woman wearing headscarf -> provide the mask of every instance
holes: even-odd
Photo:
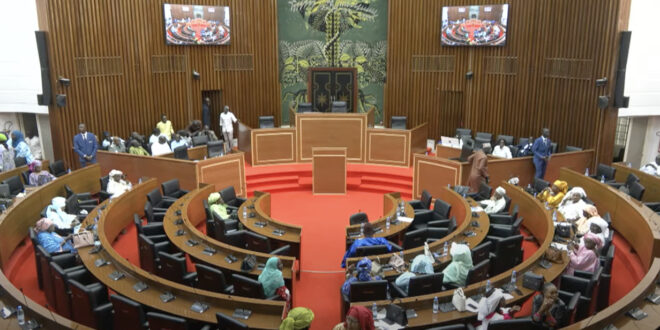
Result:
[[[465,287],[468,272],[473,266],[471,255],[471,252],[468,246],[464,244],[460,244],[452,243],[450,251],[450,255],[452,256],[452,261],[443,271],[444,274],[443,283],[450,284],[461,287]]]
[[[589,219],[596,217],[596,218],[600,218],[597,209],[594,205],[586,204],[583,208],[583,216],[576,221],[577,231],[575,235],[582,236],[588,232],[590,226]]]
[[[350,267],[347,271],[347,278],[342,287],[342,292],[346,295],[350,295],[350,284],[357,281],[362,282],[374,280],[378,280],[382,279],[378,276],[373,277],[371,276],[372,264],[371,260],[365,257],[359,261],[356,266],[356,275]]]
[[[64,238],[54,232],[55,226],[50,220],[46,218],[41,218],[35,225],[35,229],[37,232],[37,242],[49,253],[59,252],[64,251],[75,251],[72,245],[68,242],[69,236]]]
[[[559,180],[553,182],[552,186],[544,189],[541,193],[537,195],[537,199],[543,202],[547,202],[550,207],[555,208],[558,206],[563,199],[567,191],[568,187],[567,182]]]
[[[285,285],[281,270],[282,264],[279,258],[275,257],[272,257],[267,260],[265,267],[259,276],[258,281],[262,284],[264,291],[265,296],[268,297],[273,296],[279,288],[284,287]]]
[[[66,198],[57,196],[53,198],[50,205],[46,208],[46,215],[49,221],[50,221],[59,229],[73,229],[79,225],[76,215],[68,214],[64,209],[66,205]]]
[[[116,198],[125,192],[130,190],[132,187],[131,183],[126,181],[124,175],[121,171],[113,169],[109,174],[110,179],[107,186],[106,191],[111,194],[112,194],[112,198]]]
[[[216,213],[224,220],[228,220],[230,217],[230,213],[227,207],[228,205],[224,203],[224,201],[221,196],[219,192],[215,192],[210,194],[207,200],[209,207],[210,211]]]
[[[11,132],[12,146],[15,152],[15,158],[23,157],[26,161],[27,165],[33,162],[34,158],[30,150],[29,145],[25,142],[23,134],[19,130],[15,130]]]
[[[574,187],[567,193],[559,205],[558,210],[564,217],[565,220],[572,222],[576,221],[582,217],[584,208],[587,204],[583,200],[586,196],[586,192],[580,187]]]
[[[140,145],[139,141],[135,140],[131,140],[131,145],[129,149],[129,153],[135,155],[150,156],[149,152],[143,147]]]
[[[579,247],[574,244],[569,244],[569,257],[570,261],[565,273],[569,275],[573,275],[575,270],[591,272],[595,272],[600,265],[599,256],[598,258],[599,252],[603,245],[603,242],[600,237],[590,232],[583,237],[584,244],[579,245]]]
[[[488,329],[488,324],[493,321],[511,319],[514,313],[520,310],[520,306],[514,306],[511,308],[505,308],[506,301],[502,290],[498,288],[493,291],[490,296],[481,298],[478,305],[478,312],[477,319],[481,322],[481,326],[476,328],[479,329],[484,330]]]
[[[365,307],[357,305],[359,306],[352,306],[348,311],[346,317],[346,321],[338,324],[332,330],[375,330],[373,315],[371,311]]]
[[[8,171],[15,168],[14,157],[15,159],[14,151],[11,147],[7,142],[7,137],[4,133],[0,133],[0,154],[2,162],[2,171]]]
[[[594,234],[599,237],[603,244],[609,239],[609,226],[607,222],[603,219],[599,217],[593,217],[588,220],[589,230],[585,235],[585,236],[590,233]]]
[[[290,310],[286,318],[282,322],[279,328],[281,330],[299,330],[308,329],[314,319],[314,313],[310,309],[302,307],[297,307]]]
[[[498,186],[492,196],[491,199],[480,201],[480,203],[484,208],[484,212],[488,214],[493,214],[501,212],[506,207],[506,201],[504,197],[506,195],[506,191],[502,186]]]
[[[543,326],[548,329],[560,328],[566,325],[570,318],[570,314],[565,304],[558,296],[558,291],[555,285],[551,283],[546,283],[543,287],[542,293],[534,296],[532,303],[532,321]]]
[[[32,171],[29,176],[28,184],[32,186],[40,186],[45,184],[55,179],[56,177],[47,171],[42,169],[42,165],[41,161],[37,160],[30,164],[31,168],[32,166]]]
[[[410,270],[405,272],[397,277],[395,281],[395,285],[403,290],[407,295],[410,279],[418,275],[425,275],[434,273],[433,264],[433,260],[430,260],[425,254],[420,254],[414,258],[410,266]]]

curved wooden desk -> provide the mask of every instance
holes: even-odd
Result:
[[[69,173],[43,186],[36,188],[28,193],[25,197],[15,200],[14,204],[0,217],[0,259],[3,265],[7,262],[18,245],[25,240],[29,228],[40,218],[40,214],[44,207],[50,204],[53,197],[65,195],[64,185],[69,185],[74,191],[97,192],[101,189],[99,179],[101,174],[99,165],[92,165]],[[82,325],[60,316],[41,306],[27,297],[7,279],[3,272],[0,276],[0,300],[3,304],[11,306],[23,305],[26,315],[26,319],[35,319],[46,329],[90,329]],[[15,317],[4,320],[0,319],[0,324],[12,329],[19,328]]]
[[[622,163],[615,163],[611,165],[616,169],[615,180],[618,182],[625,182],[627,175],[631,173],[637,176],[640,180],[639,182],[645,187],[645,191],[641,201],[646,202],[660,202],[660,178],[656,176],[645,173],[638,169],[631,168]]]
[[[375,232],[374,237],[382,237],[399,242],[403,236],[410,223],[401,221],[395,224],[391,224],[390,229],[386,230],[386,217],[395,217],[397,208],[400,202],[404,201],[405,205],[404,207],[405,217],[414,218],[414,210],[411,205],[403,200],[398,192],[394,192],[392,193],[384,194],[383,215],[381,218],[370,222],[374,227]],[[350,225],[346,227],[346,241],[353,240],[364,237],[360,233],[361,229],[361,225]]]
[[[600,329],[611,323],[635,328],[633,320],[623,314],[631,308],[645,303],[644,299],[649,292],[655,289],[655,282],[660,273],[660,217],[640,202],[600,182],[568,169],[561,169],[560,174],[560,179],[567,181],[570,186],[580,186],[585,190],[588,196],[597,206],[600,214],[610,213],[612,220],[612,225],[618,234],[622,235],[639,256],[643,266],[647,271],[646,275],[629,293],[607,308],[573,326],[581,328]],[[638,322],[643,325],[656,319],[654,328],[660,325],[660,318],[652,316],[657,314],[649,314],[648,318]]]
[[[505,183],[501,183],[514,203],[519,205],[519,215],[524,217],[523,224],[540,243],[539,249],[529,258],[510,270],[514,270],[519,274],[524,274],[527,270],[543,275],[546,281],[552,281],[561,274],[568,263],[568,257],[564,253],[564,262],[560,264],[554,264],[548,269],[544,269],[538,265],[554,237],[554,227],[550,212],[545,209],[543,205],[521,189]],[[464,321],[475,317],[476,313],[452,311],[454,312],[433,314],[432,309],[433,298],[437,296],[441,303],[451,301],[453,294],[452,290],[401,299],[396,303],[405,309],[415,309],[418,317],[409,320],[408,328],[423,328],[431,325]],[[514,294],[514,298],[507,301],[507,304],[521,303],[535,292],[522,286],[523,275],[517,277],[517,287],[522,291],[522,295]],[[500,287],[510,281],[511,272],[508,271],[489,278],[494,287]],[[481,292],[485,286],[486,282],[478,282],[463,289],[467,297],[472,296]],[[384,300],[382,301],[359,302],[352,305],[361,305],[369,307],[374,303],[383,306],[391,302]]]
[[[438,197],[452,205],[450,216],[454,216],[457,221],[457,228],[453,232],[442,238],[429,244],[430,250],[442,255],[445,242],[449,244],[453,242],[466,242],[472,249],[480,244],[487,236],[490,224],[488,215],[481,211],[476,217],[472,217],[471,206],[475,206],[478,204],[471,200],[469,203],[454,191],[444,187],[442,194]],[[424,253],[424,245],[411,249],[404,250],[404,260],[408,263],[418,255]],[[451,261],[451,256],[442,256],[437,258],[434,266],[438,267]],[[381,262],[386,262],[392,254],[388,254],[368,256],[370,260],[381,260]],[[364,257],[347,258],[347,265],[355,264]],[[384,273],[385,277],[394,277],[400,274],[394,270],[389,270]],[[462,234],[472,231],[477,235],[469,237]],[[475,227],[472,222],[478,222],[479,226]]]
[[[103,250],[95,254],[90,254],[91,246],[79,249],[81,259],[92,274],[112,290],[131,299],[150,307],[190,319],[194,319],[214,324],[216,323],[216,312],[232,315],[235,308],[244,308],[252,310],[252,316],[247,320],[242,321],[251,328],[262,329],[273,329],[279,326],[285,302],[280,302],[247,298],[233,296],[200,290],[164,279],[150,274],[129,262],[115,251],[111,244],[123,229],[133,223],[133,213],[138,213],[142,211],[146,198],[146,193],[159,186],[155,179],[149,179],[109,203],[107,201],[90,213],[85,220],[85,225],[92,223],[103,205],[107,206],[98,220],[98,234]],[[191,305],[198,301],[209,304],[209,309],[202,313],[197,313],[190,310]],[[177,298],[167,303],[163,303],[160,299],[160,295],[166,291],[173,293]],[[146,290],[139,293],[133,289],[133,285],[139,282],[144,282],[150,287]],[[127,275],[123,278],[116,281],[108,276],[116,270]],[[97,268],[94,263],[99,257],[111,262],[111,264]],[[168,222],[174,217],[174,207],[170,207],[167,214]],[[181,199],[174,204],[182,207]]]
[[[205,222],[206,218],[202,205],[202,201],[208,197],[214,190],[213,186],[207,185],[204,187],[190,192],[179,201],[183,201],[183,206],[179,207],[173,206],[174,210],[180,209],[183,213],[180,217],[173,214],[168,214],[165,221],[163,222],[165,231],[168,237],[173,244],[182,251],[188,254],[193,258],[225,270],[229,273],[247,274],[240,270],[241,261],[246,255],[251,254],[257,256],[257,263],[265,263],[272,255],[239,248],[216,240],[207,236],[196,228],[200,223]],[[282,261],[283,265],[282,273],[285,280],[291,281],[294,273],[295,261],[294,257],[277,256]],[[230,264],[225,261],[225,256],[232,255],[240,260]],[[207,247],[211,247],[217,251],[214,255],[210,256],[202,252]],[[190,239],[198,241],[199,245],[192,247],[185,243]],[[262,271],[256,268],[248,275],[258,276]],[[184,219],[182,225],[177,225],[173,222],[180,218]],[[183,229],[185,233],[179,236],[176,235],[176,230]],[[182,203],[178,203],[174,205],[179,205]]]
[[[270,216],[271,212],[271,200],[270,193],[255,191],[254,196],[241,205],[238,210],[238,217],[240,222],[249,230],[269,238],[273,242],[278,246],[289,244],[291,247],[291,253],[296,259],[300,260],[300,251],[302,227],[280,222],[274,219]],[[266,222],[267,226],[261,227],[254,224],[258,222]],[[284,231],[284,235],[278,235],[274,234],[274,230],[279,230]],[[247,207],[248,218],[243,217],[243,210]],[[253,212],[254,216],[250,216]]]

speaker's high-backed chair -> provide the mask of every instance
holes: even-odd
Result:
[[[471,129],[463,128],[457,128],[456,130],[456,134],[455,136],[460,139],[464,137],[472,138],[472,133]]]
[[[310,103],[299,103],[297,107],[297,112],[300,113],[311,112],[313,111],[312,104]]]
[[[259,128],[274,128],[275,126],[274,119],[275,121],[274,116],[260,116],[259,119]]]
[[[331,112],[336,113],[345,113],[348,111],[347,102],[343,101],[333,101],[332,103],[332,107]]]
[[[185,146],[179,146],[173,150],[174,154],[174,158],[179,159],[186,160],[190,159],[188,157],[187,149],[189,149]]]
[[[390,127],[393,129],[399,129],[403,130],[407,129],[407,117],[405,116],[392,116],[391,118]]]

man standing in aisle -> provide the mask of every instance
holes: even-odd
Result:
[[[225,152],[227,153],[231,152],[232,148],[233,132],[233,124],[238,122],[237,118],[234,115],[230,110],[228,106],[224,106],[223,113],[220,114],[220,123],[222,131],[223,136],[225,141]]]
[[[536,170],[535,177],[543,180],[546,169],[548,160],[550,159],[552,147],[551,146],[551,141],[549,138],[549,128],[543,128],[541,137],[537,138],[534,142],[532,148],[533,158],[533,162]]]
[[[162,113],[161,117],[161,121],[157,123],[156,127],[160,130],[160,134],[165,136],[168,141],[170,141],[171,137],[174,132],[173,127],[171,121],[168,120],[166,115]]]
[[[211,118],[210,109],[211,101],[209,97],[205,97],[203,102],[202,109],[202,124],[205,126],[211,127]]]
[[[79,123],[79,131],[80,133],[74,136],[73,143],[74,151],[79,155],[79,159],[81,167],[96,163],[96,155],[98,147],[97,139],[95,135],[90,132],[87,132],[85,123]]]

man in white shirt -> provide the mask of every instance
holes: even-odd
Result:
[[[501,212],[506,207],[506,201],[504,197],[507,191],[502,187],[498,186],[492,196],[491,199],[487,200],[480,201],[480,204],[485,208],[484,212],[488,214],[493,214]]]
[[[222,130],[223,137],[225,142],[225,153],[231,152],[232,148],[233,132],[233,124],[238,122],[237,118],[235,117],[233,113],[229,111],[229,107],[225,106],[223,111],[220,115],[220,123]]]
[[[158,156],[164,154],[170,153],[171,151],[169,144],[167,143],[167,139],[164,135],[160,135],[158,139],[158,142],[151,145],[152,156]]]
[[[107,192],[112,194],[112,198],[116,198],[125,192],[130,190],[132,187],[131,183],[125,180],[125,175],[121,171],[113,169],[109,174],[110,179],[107,186]]]
[[[640,170],[648,174],[653,175],[660,176],[660,155],[656,155],[655,162],[649,163],[641,167]]]
[[[504,139],[500,139],[497,146],[495,146],[493,150],[492,155],[496,157],[505,158],[509,159],[513,157],[508,146],[505,145],[505,143]]]

